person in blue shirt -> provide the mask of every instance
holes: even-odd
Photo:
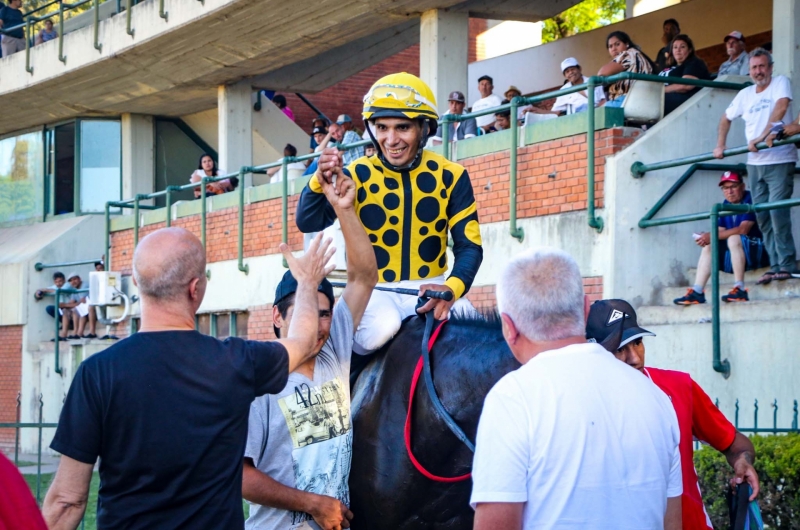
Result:
[[[763,238],[754,213],[749,212],[728,216],[719,216],[718,237],[720,241],[719,269],[725,272],[734,274],[735,283],[733,288],[728,294],[721,297],[722,302],[738,302],[749,301],[749,296],[744,284],[745,271],[768,266],[769,260],[764,247]],[[686,295],[673,301],[678,305],[692,305],[705,303],[704,288],[711,274],[711,255],[710,234],[706,233],[694,234],[696,244],[702,248],[701,255],[698,262],[695,283],[688,290]],[[750,192],[746,190],[742,175],[733,171],[727,171],[722,174],[719,184],[725,198],[724,204],[753,204]]]
[[[25,49],[25,41],[22,27],[18,27],[25,22],[23,20],[23,15],[20,9],[23,0],[9,0],[8,4],[0,10],[0,28],[11,31],[2,35],[1,43],[2,51],[2,56],[6,57],[12,54]]]

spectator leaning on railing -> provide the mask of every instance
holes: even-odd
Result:
[[[472,118],[458,122],[451,122],[448,124],[449,130],[449,141],[458,141],[478,135],[476,119]],[[448,103],[448,111],[444,114],[455,115],[460,115],[464,113],[465,103],[466,101],[463,93],[459,91],[454,91],[449,94]],[[430,141],[434,145],[440,144],[442,140],[442,132],[443,128],[440,127]]]
[[[37,34],[35,40],[35,45],[41,44],[48,41],[56,39],[58,36],[58,32],[54,29],[52,20],[48,19],[45,22],[45,27],[40,30]]]
[[[773,57],[765,50],[758,48],[749,53],[750,76],[755,84],[745,88],[738,93],[720,119],[717,146],[714,150],[715,158],[723,158],[728,133],[733,119],[741,116],[745,122],[745,134],[749,148],[747,168],[754,205],[791,198],[794,184],[794,170],[797,159],[797,149],[791,144],[758,151],[755,145],[766,139],[773,129],[780,129],[784,124],[792,121],[793,114],[791,109],[792,91],[789,79],[783,76],[773,76]],[[773,280],[787,280],[796,272],[796,251],[792,234],[791,211],[787,208],[757,212],[756,216],[769,257],[771,270],[767,272],[758,280],[757,284],[766,284]]]
[[[336,124],[342,129],[343,133],[341,140],[336,140],[345,145],[356,143],[362,140],[358,133],[353,130],[353,123],[351,117],[345,114],[343,114],[338,117]],[[343,163],[346,166],[360,157],[364,156],[364,148],[362,147],[353,148],[343,151]]]
[[[8,4],[0,10],[0,29],[10,29],[16,26],[24,24],[23,15],[20,9],[22,5],[22,0],[9,0]],[[8,33],[4,33],[1,40],[0,47],[2,47],[2,56],[7,57],[17,52],[25,50],[25,36],[22,26],[12,30]]]
[[[734,274],[735,286],[728,294],[721,297],[723,302],[737,302],[748,301],[749,297],[744,282],[745,271],[757,269],[769,264],[761,233],[758,227],[754,213],[740,213],[733,216],[719,216],[717,237],[720,241],[719,264],[712,264],[711,257],[710,233],[693,234],[696,244],[702,248],[701,255],[698,262],[695,283],[688,290],[685,296],[673,300],[676,305],[691,305],[705,303],[704,288],[710,276],[712,266],[716,266],[725,272]],[[722,174],[719,185],[725,197],[724,204],[752,204],[752,197],[745,187],[742,176],[736,172],[728,171]]]
[[[190,177],[190,182],[195,183],[200,182],[203,177],[214,177],[226,174],[225,170],[221,169],[216,166],[216,162],[211,155],[205,153],[201,155],[198,164],[198,169],[194,171]],[[206,184],[206,195],[215,195],[224,193],[234,190],[238,184],[238,178],[234,177],[230,179],[225,179],[215,182],[210,182]],[[195,198],[200,198],[202,194],[199,186],[194,188],[194,194]]]
[[[37,290],[34,294],[34,297],[37,302],[42,300],[46,294],[54,294],[57,289],[63,288],[66,282],[66,278],[62,272],[56,271],[52,276],[54,284],[47,288]],[[51,317],[56,318],[56,309],[54,305],[49,305],[45,307],[46,311]]]
[[[603,66],[597,74],[601,76],[610,76],[624,72],[647,74],[652,74],[652,65],[650,60],[630,38],[627,34],[621,31],[615,31],[607,36],[607,48],[612,61]],[[609,86],[607,107],[621,107],[634,80],[621,80]]]
[[[740,75],[745,76],[749,75],[749,57],[746,51],[745,39],[741,32],[737,31],[733,31],[725,37],[724,41],[728,58],[720,67],[717,75]]]
[[[671,49],[672,55],[675,61],[675,67],[669,70],[667,74],[670,77],[678,77],[692,79],[710,80],[711,76],[704,61],[695,55],[695,50],[692,40],[686,35],[678,35],[672,40]],[[701,87],[678,84],[668,84],[665,88],[665,115],[671,112],[695,94],[700,91]]]
[[[551,109],[552,113],[568,115],[584,111],[588,109],[588,101],[587,90],[559,96]],[[582,75],[582,70],[576,58],[570,57],[561,62],[561,70],[567,82],[560,88],[565,89],[587,82],[588,78]],[[602,85],[594,88],[594,107],[602,106],[605,102],[605,95]]]

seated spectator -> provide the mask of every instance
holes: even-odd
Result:
[[[40,30],[37,34],[35,38],[35,44],[37,45],[57,38],[58,34],[56,30],[54,30],[53,23],[49,18],[45,22],[45,27]]]
[[[320,144],[316,139],[315,133],[314,131],[318,129],[324,129],[324,133],[322,137],[327,133],[327,128],[330,123],[327,119],[322,116],[319,116],[312,121],[312,132],[310,142],[310,151],[311,153],[315,152],[315,148]]]
[[[290,119],[294,122],[295,121],[295,117],[292,110],[287,106],[287,101],[284,95],[276,95],[272,98],[272,102]]]
[[[364,156],[369,157],[370,157],[374,156],[376,152],[375,150],[375,146],[373,145],[366,145],[364,149]]]
[[[96,313],[93,306],[88,305],[88,295],[85,293],[74,293],[69,295],[69,303],[72,305],[71,310],[71,317],[76,334],[67,337],[67,339],[93,338],[97,338],[96,331]],[[71,287],[76,290],[84,288],[81,277],[76,273],[72,273],[68,279]],[[87,322],[88,322],[89,333],[84,335]]]
[[[203,177],[215,177],[226,173],[223,169],[217,168],[216,163],[210,155],[203,153],[199,160],[198,169],[194,171],[190,177],[190,182],[195,183],[200,182]],[[216,195],[228,192],[234,190],[238,184],[238,178],[234,177],[233,178],[207,183],[206,188],[206,195]],[[194,194],[195,198],[201,198],[201,191],[199,186],[194,188]]]
[[[506,130],[511,128],[511,115],[510,110],[500,111],[495,113],[495,123],[493,127],[494,131]],[[509,100],[505,99],[501,101],[501,105],[509,104]]]
[[[717,236],[720,241],[719,263],[715,265],[722,271],[734,274],[735,286],[728,294],[721,297],[722,302],[739,302],[748,301],[749,297],[744,282],[745,270],[752,270],[769,265],[769,259],[754,213],[741,213],[733,216],[720,216]],[[711,257],[710,234],[706,233],[694,234],[696,244],[702,248],[701,255],[698,263],[695,284],[687,290],[687,295],[673,300],[676,305],[692,305],[705,303],[704,288],[711,274]],[[725,197],[724,204],[753,204],[750,192],[746,190],[742,176],[735,172],[728,171],[722,174],[719,184]]]
[[[341,140],[337,140],[340,144],[345,145],[356,143],[362,140],[358,133],[354,130],[353,122],[349,115],[343,114],[338,117],[336,124],[342,129],[343,133]],[[355,160],[364,156],[364,146],[345,150],[342,157],[344,166],[346,167]]]
[[[690,79],[697,79],[710,80],[711,76],[704,61],[696,56],[692,40],[686,35],[679,35],[672,41],[672,52],[676,65],[668,74],[669,77],[680,77]],[[699,91],[701,87],[677,84],[668,84],[665,89],[665,115],[669,114]]]
[[[66,279],[63,273],[56,271],[53,275],[54,284],[48,288],[38,289],[34,294],[35,301],[40,301],[44,298],[46,294],[54,294],[57,289],[65,288]],[[55,305],[49,305],[45,307],[46,311],[51,317],[55,318]],[[60,310],[58,314],[62,314]]]
[[[482,97],[472,105],[472,112],[474,112],[499,106],[502,99],[493,93],[493,79],[487,75],[483,75],[478,80],[478,88]],[[488,132],[494,122],[494,115],[490,114],[475,118],[477,126]]]
[[[458,122],[451,122],[448,124],[449,128],[449,137],[450,141],[457,141],[476,136],[478,133],[478,126],[475,118],[471,118],[464,121]],[[464,113],[465,103],[466,100],[464,94],[459,91],[454,91],[449,94],[448,100],[449,110],[443,114],[456,115],[460,115]],[[431,145],[440,145],[443,137],[442,127],[438,127],[436,133],[431,139]],[[494,117],[490,115],[492,124],[494,122]]]
[[[588,109],[588,96],[586,90],[582,91],[560,96],[556,100],[550,112],[560,115],[568,115],[584,111]],[[587,82],[588,78],[582,74],[582,70],[578,62],[575,58],[570,57],[561,62],[561,66],[562,72],[566,80],[565,84],[560,88],[564,89]],[[602,85],[594,88],[594,107],[602,106],[605,102],[605,95]]]
[[[670,66],[671,50],[671,44],[673,39],[680,34],[680,27],[678,21],[674,19],[668,19],[663,22],[663,33],[661,39],[664,46],[657,52],[655,62],[656,67],[655,71],[660,72]]]
[[[652,74],[652,62],[630,38],[627,34],[621,31],[613,31],[607,38],[607,48],[612,60],[599,70],[598,75],[603,76],[609,76],[624,72],[647,74]],[[608,87],[608,96],[607,107],[621,107],[628,92],[634,81],[630,80],[621,80]]]
[[[521,91],[515,86],[511,85],[504,94],[504,98],[509,102],[515,97],[521,97],[522,95]],[[517,112],[517,120],[520,124],[524,119],[526,110],[531,107],[529,105],[527,106],[522,106],[518,107]]]
[[[717,75],[732,75],[749,76],[749,57],[746,51],[745,39],[741,32],[737,31],[733,31],[725,37],[724,41],[728,58],[720,67]]]
[[[0,10],[0,29],[10,29],[17,26],[21,26],[24,22],[22,13],[20,9],[22,5],[22,0],[9,0],[8,4]],[[7,57],[17,52],[25,50],[25,37],[23,27],[18,27],[7,34],[3,34],[1,39],[0,46],[2,49],[2,56]]]
[[[95,271],[100,272],[105,271],[104,261],[99,261],[94,263]]]
[[[282,181],[282,166],[279,166],[267,169],[267,174],[272,177],[270,181],[271,183],[280,182]],[[306,169],[304,162],[291,162],[287,164],[287,170],[301,171],[301,175]],[[297,157],[297,149],[291,144],[287,144],[284,149],[284,157]],[[291,173],[289,176],[289,181],[294,178]],[[282,158],[277,161],[282,163],[283,159]]]

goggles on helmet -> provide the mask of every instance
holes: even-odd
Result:
[[[371,107],[382,100],[391,99],[396,101],[409,109],[417,109],[423,105],[427,105],[430,109],[435,109],[435,105],[420,94],[418,91],[411,87],[402,85],[382,84],[373,86],[363,100],[364,104]]]

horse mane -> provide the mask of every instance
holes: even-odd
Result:
[[[451,313],[448,323],[455,326],[478,328],[493,330],[500,330],[502,326],[502,321],[499,313],[496,308],[480,308],[466,313],[459,311],[455,311]]]

